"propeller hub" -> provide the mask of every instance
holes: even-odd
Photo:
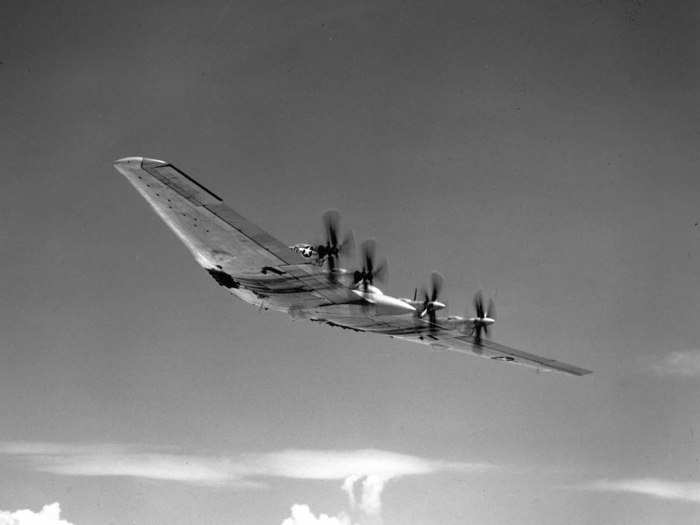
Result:
[[[495,319],[488,317],[483,317],[479,318],[477,317],[473,317],[469,319],[469,321],[475,324],[479,324],[483,326],[489,326],[495,323]]]
[[[434,313],[447,307],[444,303],[437,301],[430,301],[422,303],[423,309],[419,312],[419,317],[423,318],[425,315],[430,313],[434,316]],[[430,321],[434,323],[434,320]]]
[[[432,333],[437,329],[436,325],[438,321],[437,315],[437,311],[446,308],[446,305],[438,300],[443,283],[443,277],[437,272],[431,273],[431,282],[430,291],[424,288],[422,289],[423,300],[419,303],[420,307],[415,314],[418,318],[422,319],[428,316],[429,325],[429,329]],[[417,288],[414,297],[414,301],[417,295]]]
[[[482,334],[488,336],[490,331],[490,326],[495,323],[495,307],[493,299],[489,300],[486,309],[484,306],[483,295],[479,290],[474,297],[474,307],[476,314],[476,316],[469,319],[474,340],[474,343],[477,347],[482,345]]]

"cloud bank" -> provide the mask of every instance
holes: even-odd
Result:
[[[314,450],[290,449],[274,452],[231,456],[195,455],[167,452],[162,449],[108,444],[104,445],[65,445],[53,443],[0,442],[0,454],[26,462],[32,469],[57,474],[83,476],[119,476],[145,478],[206,485],[228,485],[250,487],[260,486],[260,478],[272,477],[317,480],[365,480],[367,485],[376,485],[378,481],[413,475],[424,475],[442,472],[473,472],[493,468],[491,464],[441,461],[374,449],[346,450]]]
[[[660,360],[651,366],[652,371],[659,375],[669,376],[700,377],[700,350],[696,349],[691,350],[677,351],[669,353]]]
[[[641,478],[637,479],[599,480],[592,482],[583,488],[590,490],[609,492],[619,492],[639,494],[663,499],[678,500],[689,502],[700,503],[700,482],[684,482],[674,481],[652,478]]]
[[[406,476],[426,475],[444,472],[477,473],[494,467],[488,464],[444,461],[374,449],[346,450],[310,450],[290,449],[267,453],[246,454],[235,456],[212,456],[175,453],[171,450],[109,444],[93,445],[68,445],[53,443],[19,442],[0,443],[0,455],[6,455],[23,462],[34,470],[61,475],[84,476],[116,476],[164,480],[199,485],[240,489],[265,487],[263,480],[271,478],[342,481],[341,487],[347,494],[351,508],[367,515],[378,515],[381,510],[381,494],[389,481]],[[293,508],[291,524],[308,522],[312,514],[308,507],[302,505]],[[326,516],[324,524],[343,523],[342,516],[333,518]]]
[[[58,502],[44,506],[39,512],[34,512],[30,510],[26,509],[14,511],[4,511],[0,510],[0,525],[72,525],[71,523],[60,518],[61,509]]]

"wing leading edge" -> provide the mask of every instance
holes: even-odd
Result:
[[[256,273],[265,266],[275,267],[283,265],[294,265],[307,264],[308,260],[290,250],[287,246],[240,215],[226,205],[221,198],[171,164],[159,160],[140,157],[129,157],[115,161],[115,168],[126,177],[165,222],[178,236],[203,266],[224,268],[232,274]]]
[[[241,286],[255,291],[255,296],[249,296],[249,302],[286,311],[287,304],[313,305],[343,303],[353,298],[347,289],[331,283],[320,267],[292,250],[280,241],[243,217],[225,204],[220,197],[168,162],[144,157],[127,157],[114,162],[115,168],[127,178],[167,225],[187,247],[199,264],[203,267],[222,285],[234,292]],[[273,302],[283,296],[283,301]]]

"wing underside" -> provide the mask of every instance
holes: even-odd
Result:
[[[360,331],[381,334],[406,341],[427,345],[436,350],[447,350],[546,371],[555,371],[578,376],[583,376],[593,372],[580,367],[520,350],[486,339],[477,344],[471,334],[464,334],[461,330],[449,325],[449,321],[440,321],[436,324],[431,325],[429,321],[421,319],[400,317],[382,319],[378,318],[367,318],[360,320],[350,318],[326,320],[328,325]]]
[[[487,339],[483,339],[479,344],[475,343],[473,337],[466,335],[461,335],[448,338],[451,349],[462,352],[475,354],[481,357],[487,357],[494,360],[526,366],[540,370],[563,372],[571,375],[582,376],[592,373],[591,371],[577,366],[562,362],[549,358],[540,356],[520,350]]]
[[[230,208],[217,195],[171,164],[158,160],[139,157],[128,157],[115,162],[116,169],[123,174],[169,227],[187,247],[200,265],[206,269],[221,285],[233,290],[241,287],[250,291],[256,299],[249,301],[285,309],[291,305],[304,307],[345,302],[352,299],[347,290],[331,282],[320,268]]]
[[[308,262],[276,239],[248,221],[231,209],[215,194],[170,164],[152,159],[134,157],[119,160],[114,165],[129,181],[190,250],[198,261],[205,267],[221,267],[234,274],[258,273],[262,268],[293,264],[304,264]]]

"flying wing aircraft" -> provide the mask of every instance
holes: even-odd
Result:
[[[352,272],[339,267],[340,257],[350,255],[354,245],[351,234],[339,239],[337,212],[328,212],[325,216],[326,242],[318,245],[303,243],[287,246],[228,207],[221,198],[170,163],[144,157],[127,157],[115,161],[114,167],[122,173],[187,247],[198,262],[218,284],[237,297],[260,308],[286,312],[291,316],[350,330],[375,333],[430,346],[435,349],[449,350],[549,371],[558,371],[578,376],[592,373],[585,369],[498,344],[486,338],[495,319],[493,302],[489,301],[486,307],[480,293],[474,297],[474,317],[438,317],[438,312],[446,307],[438,300],[443,280],[439,274],[433,273],[430,291],[424,290],[420,298],[416,292],[412,298],[396,298],[384,293],[373,282],[382,280],[387,265],[376,260],[374,242],[362,243],[362,268]]]

